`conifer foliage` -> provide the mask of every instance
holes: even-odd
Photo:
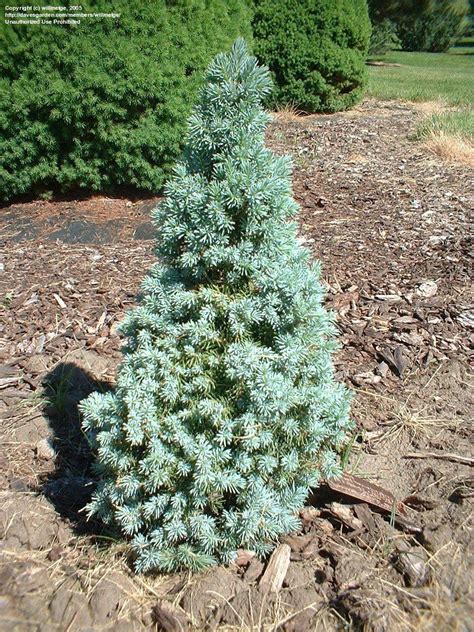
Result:
[[[337,454],[349,427],[349,393],[334,380],[330,353],[335,349],[333,320],[323,307],[319,265],[309,261],[309,252],[298,242],[296,224],[288,220],[298,209],[291,192],[290,161],[264,148],[264,133],[269,117],[260,105],[272,88],[267,68],[259,67],[240,38],[229,53],[218,55],[208,69],[207,81],[191,117],[186,150],[166,188],[166,198],[155,212],[158,263],[151,269],[143,284],[139,306],[128,314],[121,328],[127,342],[114,393],[91,394],[81,405],[85,429],[97,453],[101,480],[88,510],[132,538],[137,571],[195,569],[231,560],[239,547],[255,550],[261,556],[272,549],[278,536],[298,528],[297,515],[311,486],[339,471]]]

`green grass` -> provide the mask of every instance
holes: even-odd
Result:
[[[415,135],[416,140],[424,140],[436,135],[444,134],[449,136],[458,137],[474,143],[474,111],[461,110],[460,111],[448,112],[438,114],[434,114],[424,119],[417,128]]]
[[[370,77],[368,94],[373,97],[390,100],[395,99],[410,101],[441,101],[451,106],[471,106],[474,102],[474,48],[468,41],[452,49],[447,53],[416,53],[396,51],[392,51],[381,57],[373,58],[383,62],[401,64],[401,67],[387,66],[369,66]]]

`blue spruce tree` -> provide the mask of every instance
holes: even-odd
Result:
[[[229,54],[219,54],[208,69],[206,82],[190,120],[187,148],[166,188],[166,199],[155,211],[158,261],[143,283],[139,306],[128,314],[121,328],[127,339],[114,393],[92,394],[81,405],[86,431],[96,452],[101,481],[87,510],[104,521],[115,525],[132,540],[137,571],[187,569],[195,570],[232,560],[240,546],[264,555],[271,550],[279,536],[299,528],[298,510],[303,506],[310,487],[339,472],[337,455],[349,427],[349,393],[334,380],[331,354],[335,348],[333,319],[324,308],[319,264],[310,262],[309,252],[297,242],[297,224],[288,220],[299,209],[292,198],[290,161],[267,150],[264,143],[264,131],[270,117],[260,105],[271,89],[270,73],[248,54],[244,40],[237,40]]]

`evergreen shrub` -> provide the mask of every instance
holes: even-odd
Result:
[[[275,90],[273,100],[276,105],[291,104],[306,112],[333,112],[349,108],[362,98],[367,79],[365,63],[371,29],[366,0],[301,0],[297,2],[289,0],[255,0],[253,21],[254,49],[258,58],[270,68],[275,82]]]
[[[399,17],[397,21],[397,33],[402,49],[408,51],[447,52],[466,24],[466,16],[468,12],[468,4],[463,0],[429,0],[422,9],[415,6]]]
[[[166,198],[155,211],[158,260],[143,283],[139,306],[128,314],[121,328],[127,342],[114,393],[92,393],[81,405],[84,428],[97,455],[100,483],[88,508],[90,513],[115,526],[132,539],[137,571],[195,569],[232,560],[241,546],[263,555],[271,550],[280,535],[299,528],[298,511],[304,504],[309,488],[340,472],[338,455],[349,427],[349,392],[334,380],[331,353],[335,350],[333,317],[324,309],[319,263],[310,261],[310,253],[298,242],[296,222],[288,221],[298,209],[292,197],[290,162],[265,148],[264,135],[269,116],[260,105],[272,90],[269,72],[248,55],[244,40],[237,40],[229,54],[219,54],[208,69],[207,81],[189,121],[189,134],[185,151],[166,187]]]
[[[33,195],[45,191],[68,191],[79,189],[102,191],[123,187],[147,191],[160,190],[181,149],[186,120],[206,67],[216,53],[228,47],[237,36],[250,34],[250,10],[245,0],[115,0],[112,12],[121,14],[119,19],[84,18],[79,25],[0,25],[0,200],[6,201],[23,194]],[[99,11],[111,12],[111,3],[103,0],[91,0],[84,7],[84,12]],[[35,5],[48,5],[47,0],[40,0]]]
[[[388,19],[384,19],[380,21],[372,21],[372,29],[369,47],[369,55],[378,55],[383,54],[396,47],[399,43],[397,32],[397,28],[394,22]]]
[[[446,52],[469,26],[468,16],[472,9],[468,0],[418,0],[414,2],[410,0],[368,0],[370,18],[373,26],[373,33],[370,51],[376,53],[384,50],[374,50],[380,41],[384,34],[389,35],[389,29],[390,22],[394,25],[399,44],[404,51]]]

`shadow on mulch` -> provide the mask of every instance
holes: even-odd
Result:
[[[113,187],[105,187],[98,191],[86,188],[75,188],[66,192],[62,192],[56,189],[40,188],[28,193],[15,196],[7,201],[2,200],[0,203],[0,210],[7,208],[13,205],[30,203],[38,200],[50,202],[75,202],[87,199],[94,196],[101,195],[129,200],[133,202],[147,201],[154,192],[138,189],[132,186],[117,186]]]
[[[55,468],[43,481],[41,491],[53,505],[56,511],[69,521],[77,534],[97,534],[105,532],[103,524],[89,519],[83,509],[90,500],[96,484],[96,479],[92,470],[94,458],[81,426],[81,418],[78,406],[81,401],[94,391],[106,392],[112,388],[110,383],[96,380],[88,373],[73,363],[60,363],[45,377],[43,384],[47,401],[44,411],[52,431],[52,445],[56,453]]]

